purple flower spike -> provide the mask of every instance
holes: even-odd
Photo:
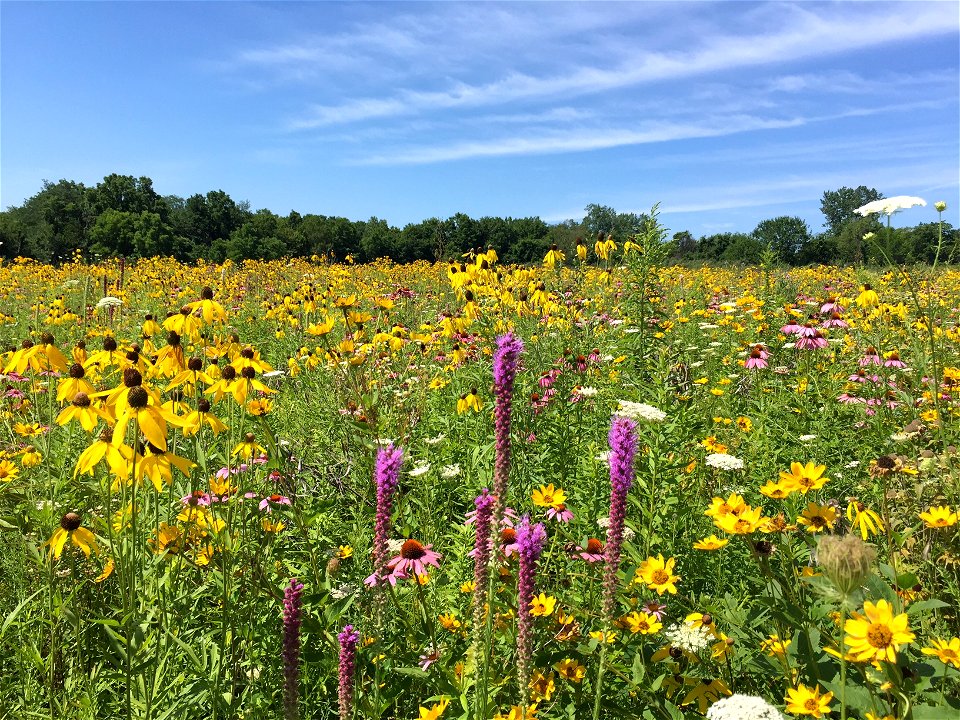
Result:
[[[518,633],[517,638],[518,680],[521,704],[526,708],[532,667],[533,635],[533,620],[530,607],[535,591],[535,579],[537,564],[543,551],[546,539],[546,532],[542,523],[532,525],[525,514],[517,530],[517,553],[519,557],[518,590]]]
[[[301,595],[304,585],[292,577],[289,584],[284,590],[283,631],[284,702],[284,720],[295,720],[299,717],[298,706],[298,693],[299,671],[301,613]]]
[[[340,720],[350,720],[352,711],[355,668],[356,647],[360,637],[351,625],[346,625],[341,633],[337,635],[340,646],[339,655],[339,714]]]
[[[636,424],[632,419],[615,415],[608,437],[611,450],[609,455],[611,492],[609,523],[605,551],[605,567],[603,589],[603,609],[605,617],[609,621],[613,619],[617,573],[619,568],[626,510],[626,499],[634,478],[634,458],[637,446]]]
[[[375,482],[377,487],[375,528],[372,552],[374,571],[365,581],[366,585],[374,586],[383,579],[389,557],[388,545],[393,496],[398,485],[400,468],[403,461],[403,451],[392,444],[378,451],[375,470]]]

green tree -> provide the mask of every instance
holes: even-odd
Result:
[[[128,175],[110,174],[89,191],[89,201],[94,214],[99,215],[109,210],[133,213],[150,212],[158,214],[166,222],[168,207],[161,196],[153,189],[152,180],[147,177],[136,178]]]
[[[821,203],[821,211],[825,218],[825,226],[832,235],[838,238],[847,223],[860,217],[854,211],[858,208],[870,202],[883,198],[882,194],[874,188],[870,188],[861,185],[854,189],[843,187],[837,190],[824,192]]]
[[[590,204],[585,207],[585,216],[582,221],[591,242],[601,233],[605,235],[612,234],[616,242],[621,243],[631,236],[641,231],[646,216],[642,214],[628,213],[617,213],[612,207]]]
[[[802,251],[811,238],[810,230],[805,221],[798,217],[780,216],[775,218],[762,221],[757,225],[752,234],[762,245],[771,247],[780,259],[784,262],[792,264],[796,263]]]

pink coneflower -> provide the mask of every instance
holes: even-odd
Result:
[[[812,338],[819,335],[819,331],[813,327],[811,323],[808,322],[799,327],[799,328],[795,333],[801,338]]]
[[[290,498],[277,494],[273,494],[263,498],[258,506],[260,510],[268,513],[272,512],[273,506],[291,506],[292,504]]]
[[[598,539],[594,538],[589,538],[585,547],[576,547],[577,555],[587,562],[592,564],[604,560],[605,545]]]
[[[845,308],[838,304],[837,299],[831,296],[821,307],[819,311],[823,314],[830,313],[841,313],[845,312]]]
[[[785,335],[798,334],[803,331],[803,326],[800,325],[795,318],[791,318],[788,323],[780,328],[780,332]]]
[[[654,616],[659,621],[663,620],[667,606],[659,603],[655,600],[650,600],[642,606],[642,610],[647,613]]]
[[[573,518],[573,514],[563,502],[547,509],[546,514],[548,518],[559,522],[566,523],[570,522]]]
[[[766,353],[762,350],[762,346],[757,345],[752,349],[749,357],[744,365],[745,369],[764,369],[768,367],[766,357],[770,353]]]
[[[427,651],[419,656],[419,665],[422,670],[426,671],[434,663],[440,659],[440,651],[432,645],[427,647]]]
[[[843,319],[839,313],[834,312],[827,320],[822,323],[821,327],[826,329],[835,328],[848,328],[849,324]]]
[[[858,362],[860,366],[865,366],[873,364],[878,365],[882,365],[882,360],[874,347],[870,346],[867,349],[864,355],[860,358]]]
[[[518,551],[517,538],[517,530],[512,527],[505,527],[500,532],[499,541],[500,539],[500,548],[506,558],[510,556]]]
[[[428,573],[427,566],[439,567],[439,561],[442,556],[431,549],[431,545],[425,546],[415,539],[407,539],[401,547],[400,554],[388,561],[387,566],[391,571],[391,575],[396,579],[403,579],[411,575],[424,575]]]
[[[843,393],[836,399],[842,404],[861,404],[866,402],[863,398],[856,396],[851,395],[847,393]]]
[[[829,343],[825,337],[818,331],[814,331],[814,335],[800,337],[796,342],[796,348],[806,350],[821,349],[827,347]]]
[[[893,351],[883,363],[884,367],[905,368],[908,366],[900,360],[899,354],[897,351]]]
[[[208,507],[211,503],[211,497],[208,493],[198,490],[190,494],[181,498],[181,503],[187,506],[201,506]]]

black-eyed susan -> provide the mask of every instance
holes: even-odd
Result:
[[[208,325],[217,322],[226,322],[227,318],[226,312],[220,303],[214,300],[214,291],[208,286],[204,286],[201,291],[200,300],[188,304],[186,307],[191,313],[199,315]]]
[[[857,660],[866,662],[881,661],[895,662],[897,652],[901,646],[912,642],[916,636],[909,629],[909,620],[906,613],[894,615],[892,606],[882,598],[875,604],[868,601],[864,602],[863,615],[856,614],[845,622],[844,629],[846,635],[844,640],[851,653]]]
[[[43,456],[34,445],[27,445],[23,450],[20,457],[21,465],[25,468],[30,468],[39,466],[43,460]]]
[[[559,661],[553,666],[561,678],[573,683],[578,683],[582,682],[586,675],[586,667],[573,658],[566,658]]]
[[[78,459],[74,472],[74,478],[79,474],[86,474],[93,475],[95,466],[105,460],[109,468],[117,478],[122,480],[129,477],[134,454],[133,448],[125,444],[117,445],[112,444],[110,432],[105,430],[95,442],[83,451]]]
[[[184,436],[187,437],[194,435],[205,425],[209,426],[215,436],[229,428],[211,412],[211,405],[209,400],[202,398],[197,401],[197,409],[189,412],[182,418],[182,431]]]
[[[138,458],[135,463],[135,479],[139,484],[144,476],[150,479],[156,490],[160,493],[165,485],[169,486],[173,484],[172,468],[176,467],[185,477],[189,477],[191,469],[197,465],[193,462],[157,447],[148,442],[145,454],[142,458]]]
[[[846,510],[846,516],[851,523],[851,527],[859,532],[863,540],[867,540],[872,535],[878,534],[884,530],[884,525],[882,520],[876,512],[870,509],[856,499],[851,499]]]
[[[130,387],[127,393],[127,406],[118,416],[116,425],[113,432],[113,445],[120,445],[127,430],[127,425],[130,420],[135,420],[139,430],[148,441],[161,450],[167,450],[167,425],[171,424],[178,427],[182,425],[181,420],[161,406],[149,404],[152,398],[142,386]]]
[[[14,463],[6,459],[0,460],[0,482],[9,482],[15,479],[18,475],[20,470]]]
[[[70,367],[68,377],[62,379],[58,384],[57,397],[58,402],[63,402],[73,399],[78,392],[82,392],[91,395],[96,391],[91,383],[85,378],[86,372],[80,363],[75,363]]]
[[[267,454],[266,448],[258,443],[256,437],[253,433],[246,433],[242,441],[234,447],[231,454],[235,456],[239,455],[242,459],[249,459],[254,456],[259,457]]]
[[[822,505],[812,502],[810,502],[797,519],[797,523],[805,526],[810,533],[815,533],[827,530],[832,529],[836,521],[838,513],[836,508],[831,505]]]
[[[57,424],[63,426],[72,421],[77,421],[85,431],[92,433],[101,419],[108,425],[112,423],[112,418],[102,409],[93,403],[89,395],[85,392],[77,392],[73,397],[70,404],[59,413],[56,419]]]
[[[82,527],[82,520],[79,514],[71,511],[61,516],[60,525],[46,542],[54,559],[59,559],[67,542],[71,542],[77,547],[89,558],[92,553],[96,553],[98,549],[95,536],[89,529]]]

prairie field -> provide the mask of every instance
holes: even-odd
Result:
[[[333,264],[320,258],[188,265],[167,259],[50,265],[21,260],[0,265],[3,418],[0,463],[0,718],[465,718],[829,718],[939,720],[960,715],[960,437],[960,273],[951,267],[687,267],[663,265],[653,245],[598,245],[588,261],[552,250],[541,266],[510,266],[485,250],[448,262]]]

